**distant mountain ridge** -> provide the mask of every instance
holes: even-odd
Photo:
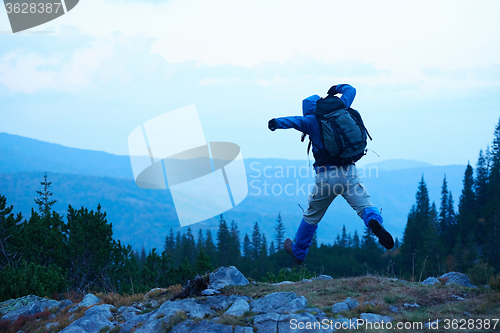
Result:
[[[0,194],[5,195],[9,205],[14,205],[14,212],[23,212],[24,218],[28,217],[41,182],[44,172],[48,172],[54,198],[58,201],[54,207],[60,213],[64,215],[69,204],[78,208],[83,206],[93,210],[100,203],[113,226],[114,236],[138,250],[143,245],[148,249],[154,247],[163,248],[165,236],[170,229],[180,230],[174,205],[169,190],[144,190],[135,185],[128,156],[119,156],[101,152],[71,148],[0,132]],[[238,223],[241,239],[247,232],[250,236],[255,222],[259,223],[260,228],[266,235],[269,245],[274,236],[274,225],[279,212],[282,216],[287,236],[293,237],[302,215],[301,207],[307,209],[307,198],[314,174],[305,161],[274,159],[260,159],[250,158],[245,160],[249,189],[249,195],[241,204],[223,215],[228,222],[234,220]],[[372,198],[372,202],[382,209],[387,228],[398,237],[402,236],[409,210],[414,202],[418,183],[423,174],[429,189],[430,197],[438,206],[443,176],[447,174],[448,186],[457,202],[460,194],[465,166],[431,166],[422,162],[407,160],[397,160],[359,166],[360,172],[365,174],[363,180]],[[351,235],[357,228],[358,234],[362,235],[364,224],[342,198],[338,198],[332,205],[321,223],[318,238],[320,242],[332,243],[344,224]],[[213,236],[217,229],[219,217],[210,219],[190,226],[196,236],[197,228],[212,229]]]
[[[130,158],[126,156],[115,155],[104,152],[72,148],[52,143],[10,134],[4,132],[0,132],[0,154],[2,160],[0,164],[0,172],[38,171],[43,170],[50,172],[77,174],[120,178],[133,179],[132,170],[130,166]]]
[[[432,167],[433,165],[429,163],[414,160],[404,159],[390,159],[392,160],[387,160],[375,163],[367,164],[362,166],[367,167],[371,167],[375,166],[380,170],[387,171],[407,169],[420,168]]]

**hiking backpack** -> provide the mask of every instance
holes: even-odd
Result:
[[[321,139],[327,152],[335,159],[347,164],[357,161],[366,154],[367,136],[372,140],[368,132],[358,111],[351,108],[346,108],[343,102],[337,97],[329,94],[327,97],[319,99],[316,104],[316,107],[314,112],[319,122],[321,133]]]

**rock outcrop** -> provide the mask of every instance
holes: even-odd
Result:
[[[240,286],[250,283],[235,267],[222,267],[210,275],[210,289],[222,293],[218,295],[193,297],[163,301],[149,300],[144,303],[135,303],[117,308],[109,304],[103,304],[102,299],[88,293],[80,303],[74,305],[70,300],[56,301],[34,296],[27,296],[0,303],[1,320],[13,322],[21,316],[31,316],[48,309],[54,314],[64,310],[72,315],[73,319],[61,332],[68,333],[91,332],[104,332],[108,331],[126,333],[132,332],[147,333],[166,331],[182,333],[197,332],[245,333],[260,332],[270,333],[305,332],[330,332],[339,331],[347,328],[354,329],[363,323],[386,323],[394,321],[392,317],[385,315],[389,313],[398,314],[398,306],[388,305],[382,313],[365,313],[366,309],[373,309],[381,302],[365,302],[363,297],[357,299],[349,297],[330,306],[320,307],[308,307],[308,300],[303,296],[299,296],[294,292],[274,292],[261,297],[253,297],[238,295],[227,295],[228,288],[222,291],[224,287],[234,285]],[[472,286],[468,278],[462,274],[453,272],[436,279],[439,283],[455,283],[466,286]],[[293,285],[310,286],[311,280],[278,284],[278,286]],[[60,325],[53,319],[44,325],[48,333]],[[416,303],[399,305],[407,311],[413,311],[420,306]],[[314,279],[326,284],[332,279],[327,276],[321,276]],[[423,284],[432,284],[436,281],[427,279]],[[464,298],[453,294],[455,301]],[[358,313],[360,317],[353,317],[353,313]],[[359,300],[364,302],[360,308]]]
[[[474,286],[473,286],[470,280],[465,274],[457,272],[450,272],[440,276],[439,278],[431,277],[428,278],[422,282],[420,283],[428,285],[442,284],[449,285],[454,284],[463,286],[468,287],[476,287]]]

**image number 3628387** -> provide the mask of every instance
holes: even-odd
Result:
[[[4,0],[5,7],[13,33],[26,30],[38,26],[55,19],[65,14],[74,8],[78,4],[79,0]]]

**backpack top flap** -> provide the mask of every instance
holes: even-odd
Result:
[[[322,118],[323,118],[328,114],[337,110],[346,108],[346,106],[342,101],[341,99],[335,96],[330,95],[326,97],[319,99],[316,103],[316,107],[314,111],[314,114],[321,119]]]

